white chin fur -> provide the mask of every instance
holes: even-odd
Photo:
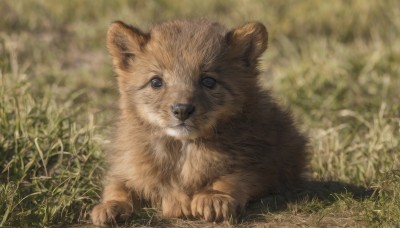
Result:
[[[182,127],[183,128],[167,128],[166,130],[166,134],[170,136],[174,137],[178,139],[192,139],[196,138],[197,135],[195,131],[187,129]]]

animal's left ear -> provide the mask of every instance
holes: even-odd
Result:
[[[226,41],[234,58],[238,58],[242,60],[248,66],[252,66],[257,63],[257,59],[267,48],[268,39],[268,35],[266,27],[262,24],[258,22],[251,22],[239,27],[232,30],[228,32],[225,36]]]

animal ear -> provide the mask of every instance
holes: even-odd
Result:
[[[111,24],[108,29],[107,36],[107,47],[109,52],[113,59],[114,66],[122,70],[127,70],[133,60],[137,54],[141,52],[144,46],[150,38],[149,34],[145,34],[138,29],[132,26],[130,26],[120,21],[116,21]]]
[[[266,27],[262,24],[258,22],[251,22],[239,27],[232,30],[228,32],[225,36],[226,41],[234,58],[238,58],[242,60],[247,66],[251,66],[257,63],[258,58],[267,48],[268,39],[268,35]]]

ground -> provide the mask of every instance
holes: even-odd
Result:
[[[271,195],[249,205],[247,212],[240,218],[225,225],[174,219],[162,219],[154,208],[142,209],[122,226],[151,226],[198,227],[222,225],[264,227],[290,226],[309,227],[385,227],[400,226],[400,3],[395,0],[320,1],[316,0],[294,1],[264,1],[248,0],[204,1],[198,0],[122,1],[40,1],[28,0],[24,1],[2,0],[0,6],[0,139],[0,226],[83,226],[89,223],[88,212],[99,199],[101,191],[101,178],[104,171],[103,154],[108,142],[107,137],[116,108],[117,92],[110,59],[105,48],[106,27],[114,20],[123,20],[144,29],[156,22],[168,19],[206,17],[231,27],[250,21],[261,21],[269,28],[269,50],[263,55],[260,65],[262,69],[261,82],[282,103],[290,107],[300,127],[310,138],[310,180],[291,192]]]

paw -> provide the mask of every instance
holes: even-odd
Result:
[[[108,202],[101,203],[95,206],[92,211],[91,214],[92,221],[94,225],[103,226],[101,225],[111,224],[115,224],[119,221],[123,221],[125,220],[131,215],[132,211],[132,206],[129,204],[125,202],[115,201],[106,201]]]
[[[163,198],[162,203],[162,214],[164,217],[177,218],[184,218],[184,217],[188,218],[191,216],[190,203],[190,199],[186,194],[182,193],[171,196]]]
[[[192,215],[196,217],[200,217],[210,222],[215,221],[223,221],[221,220],[227,221],[232,218],[235,218],[239,210],[239,202],[233,198],[229,195],[218,192],[217,193],[213,192],[205,192],[203,193],[199,193],[194,196],[191,203],[191,207]]]

